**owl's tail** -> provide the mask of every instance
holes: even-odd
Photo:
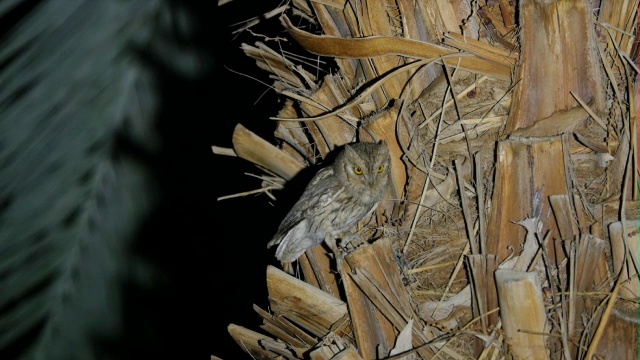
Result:
[[[280,244],[283,238],[282,234],[279,232],[278,232],[267,245],[267,250],[275,245],[276,245]]]

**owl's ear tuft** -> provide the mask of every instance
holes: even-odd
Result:
[[[381,145],[378,148],[380,153],[387,154],[390,152],[389,148],[387,144],[384,140],[381,140],[377,142],[377,145]]]
[[[346,152],[357,153],[353,148],[351,144],[345,144],[344,147],[344,151]]]

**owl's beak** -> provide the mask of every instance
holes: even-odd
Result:
[[[375,180],[375,176],[368,176],[367,179],[370,186],[373,186]]]

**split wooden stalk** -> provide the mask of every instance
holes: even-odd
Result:
[[[535,273],[506,270],[497,270],[495,274],[500,310],[502,324],[510,352],[517,359],[549,359],[543,334],[548,332],[546,317],[540,283]]]
[[[552,209],[558,226],[560,237],[563,241],[569,241],[575,239],[579,234],[578,225],[575,220],[576,216],[574,209],[572,207],[573,203],[570,199],[569,195],[550,195],[549,200]]]
[[[550,201],[564,246],[570,252],[569,263],[569,285],[568,320],[568,337],[579,338],[583,329],[582,320],[578,314],[591,313],[595,305],[589,297],[575,297],[575,293],[592,292],[605,281],[607,275],[604,248],[604,242],[588,234],[580,233],[578,221],[580,217],[576,214],[580,208],[575,200],[566,195],[551,195]],[[568,349],[574,358],[579,349],[573,345]],[[605,265],[604,270],[597,264]]]
[[[626,236],[623,235],[623,227],[621,222],[611,223],[609,229],[611,248],[611,254],[613,262],[613,268],[614,274],[619,275],[624,283],[620,291],[620,296],[629,300],[636,301],[638,297],[638,283],[637,270],[631,257],[632,255],[635,259],[635,265],[638,261],[638,229],[635,225],[632,230],[628,230]]]
[[[497,150],[496,179],[492,201],[492,207],[487,231],[488,253],[498,255],[498,262],[503,261],[509,254],[511,249],[518,249],[526,235],[525,229],[514,222],[533,216],[538,217],[544,224],[543,235],[548,229],[551,239],[560,239],[557,223],[553,217],[549,199],[551,195],[569,194],[571,192],[566,188],[565,161],[563,151],[563,142],[560,136],[540,138],[527,138],[513,137],[498,143]],[[548,248],[550,258],[557,264],[565,258],[560,241]]]
[[[363,13],[364,6],[359,2],[354,3],[350,2],[342,3],[340,7],[335,7],[325,2],[317,2],[313,1],[313,7],[317,14],[317,18],[323,29],[324,34],[328,36],[333,36],[341,38],[351,38],[363,36],[361,31],[369,29],[369,20]],[[338,63],[348,62],[353,68],[343,74],[347,75],[351,74],[351,91],[358,84],[371,80],[375,74],[375,70],[372,63],[369,59],[359,59],[335,58]],[[386,99],[383,89],[375,89],[370,96],[377,110],[385,103]],[[360,69],[356,73],[356,68]]]
[[[638,95],[636,91],[637,87],[636,82],[632,81],[631,76],[628,74],[628,89],[630,106],[629,107],[629,122],[628,120],[630,135],[631,154],[630,154],[635,161],[632,161],[631,177],[628,182],[628,187],[632,188],[629,192],[631,199],[635,200],[637,205],[638,197],[638,188],[636,184],[640,183],[640,159],[638,147],[638,130],[640,130],[640,123],[638,120]]]
[[[385,358],[393,347],[399,332],[405,328],[410,319],[413,319],[412,342],[414,348],[420,347],[430,340],[425,330],[425,325],[413,311],[407,290],[403,284],[399,268],[395,262],[390,239],[383,238],[375,242],[370,246],[360,247],[345,258],[346,262],[339,269],[344,281],[352,324],[360,353],[364,359]],[[416,350],[423,358],[431,358],[434,354],[427,346]]]
[[[332,116],[327,118],[307,123],[306,125],[313,138],[313,143],[317,146],[321,156],[324,158],[331,151],[337,147],[355,141],[355,128],[344,120],[337,116]],[[341,99],[336,98],[342,94],[333,94],[329,85],[332,80],[330,75],[325,78],[322,86],[315,92],[308,97],[321,106],[315,105],[308,103],[300,103],[300,108],[308,117],[318,115],[336,107],[342,103]],[[302,127],[302,123],[298,123]]]
[[[278,121],[274,135],[274,136],[290,146],[307,161],[312,164],[316,162],[314,150],[304,129],[305,125],[298,122],[282,121]],[[282,118],[293,118],[297,116],[292,99],[287,99],[282,109],[279,111],[278,116]],[[297,157],[295,155],[290,153],[293,157]],[[287,151],[284,147],[283,150]]]
[[[309,353],[309,359],[312,360],[328,360],[333,358],[338,350],[340,349],[334,349],[332,345],[330,344],[326,344],[328,345],[323,345],[316,349],[315,349]]]
[[[275,357],[278,355],[282,355],[285,359],[295,358],[290,350],[286,349],[286,345],[282,342],[278,342],[273,338],[235,324],[230,324],[227,328],[228,332],[240,347],[254,358],[259,359],[266,359]]]
[[[340,273],[346,296],[353,330],[360,354],[365,359],[377,359],[379,352],[386,356],[392,348],[399,330],[394,327],[393,322],[388,319],[365,294],[349,274],[356,270],[365,268],[378,280],[384,285],[384,289],[394,293],[399,292],[405,296],[408,304],[408,296],[401,282],[389,282],[385,277],[399,277],[397,266],[393,260],[393,253],[390,241],[386,239],[382,239],[375,242],[370,246],[363,246],[346,256],[345,260],[338,269]],[[400,309],[404,309],[404,304],[397,304]]]
[[[323,246],[320,244],[309,248],[299,259],[299,264],[303,273],[305,282],[306,282],[326,292],[339,299],[341,299],[339,287],[339,282],[338,275],[331,268],[332,260],[328,257],[330,256]]]
[[[263,323],[260,327],[267,332],[288,344],[290,347],[298,357],[303,357],[303,354],[310,350],[312,346],[318,343],[318,339],[309,335],[304,331],[293,324],[283,317],[276,317],[255,305],[253,307],[257,314],[263,319]]]
[[[335,359],[339,354],[343,354],[337,358],[351,359],[356,360],[362,358],[356,357],[354,358],[348,350],[353,348],[352,344],[346,339],[334,336],[335,335],[330,334],[311,351],[301,358],[313,360],[328,360]]]
[[[270,305],[273,315],[254,305],[254,309],[263,319],[262,329],[272,334],[276,338],[269,337],[233,324],[228,327],[229,333],[244,350],[256,358],[270,358],[279,355],[287,359],[302,359],[315,347],[314,354],[311,358],[321,360],[328,359],[353,344],[348,340],[352,337],[349,325],[346,304],[326,293],[269,265],[267,269],[267,285],[269,293]],[[322,342],[318,339],[334,336],[333,341],[329,342]]]
[[[575,266],[572,266],[575,272],[575,286],[574,291],[577,293],[586,293],[599,290],[609,277],[605,251],[606,247],[605,241],[597,238],[589,234],[582,234],[576,245],[576,251]],[[575,313],[580,314],[584,311],[590,313],[597,304],[589,297],[583,297],[578,301]]]
[[[539,120],[550,116],[556,112],[570,109],[578,105],[571,94],[572,90],[579,98],[588,103],[593,101],[597,110],[601,110],[604,105],[604,87],[601,83],[600,69],[593,27],[593,18],[591,12],[591,3],[585,0],[558,0],[554,1],[534,0],[520,0],[520,60],[516,76],[520,81],[514,90],[513,101],[506,128],[507,135],[517,129],[530,127]]]
[[[267,286],[269,295],[270,307],[275,316],[282,316],[299,325],[317,337],[323,337],[333,330],[338,335],[344,335],[343,331],[337,330],[333,327],[347,316],[347,305],[342,301],[321,290],[286,273],[270,265],[267,269]]]
[[[488,312],[498,307],[498,302],[494,273],[497,268],[496,255],[468,255],[466,259],[468,267],[469,277],[471,281],[473,318],[480,317],[482,329],[482,331],[487,336],[490,328],[495,328],[499,320],[497,312],[487,315]],[[477,347],[476,357],[483,347]]]
[[[499,43],[507,49],[515,48],[514,44],[511,43],[504,38],[513,30],[506,27],[503,23],[502,16],[499,17],[491,11],[488,11],[483,14],[479,14],[482,18],[485,24],[485,30],[489,33],[488,36],[491,40]],[[478,2],[479,6],[483,8],[488,6],[484,0],[479,0]]]
[[[508,29],[510,29],[514,27],[514,11],[510,5],[508,0],[498,0],[504,26]]]
[[[264,168],[287,180],[291,180],[304,166],[287,153],[266,141],[240,124],[237,124],[234,130],[232,140],[235,153],[240,157]]]
[[[346,25],[352,33],[342,37],[360,38],[370,36],[381,36],[389,38],[410,39],[432,42],[437,42],[443,32],[450,31],[460,32],[460,27],[457,19],[468,18],[472,11],[466,1],[450,1],[434,0],[427,4],[405,1],[360,1],[348,2],[344,9],[344,17]],[[365,75],[365,81],[369,81],[406,61],[396,53],[366,56],[358,60]],[[373,97],[375,103],[379,109],[389,100],[399,96],[408,80],[410,74],[404,74],[390,81],[379,91],[374,92]],[[415,99],[421,89],[425,88],[439,73],[439,69],[431,68],[412,81],[416,83],[409,100]],[[477,22],[476,18],[471,18],[468,25],[477,30]]]
[[[580,314],[592,312],[595,305],[589,297],[575,297],[576,293],[592,292],[605,281],[607,275],[604,248],[604,241],[587,234],[581,234],[578,222],[579,217],[573,207],[575,204],[574,200],[567,195],[551,195],[550,201],[562,241],[566,250],[570,252],[569,259],[569,278],[568,317],[567,321],[569,338],[580,338],[581,332],[583,328]],[[579,349],[571,345],[566,351],[570,351],[572,357],[575,357]],[[605,265],[603,270],[598,264]]]

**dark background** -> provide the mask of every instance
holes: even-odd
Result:
[[[222,307],[213,306],[210,318],[211,337],[206,342],[211,354],[227,359],[250,359],[233,340],[226,330],[230,322],[259,332],[262,321],[253,310],[252,305],[256,304],[266,309],[268,305],[266,285],[266,264],[275,265],[274,249],[266,250],[266,244],[274,234],[281,219],[282,210],[274,207],[266,195],[251,196],[226,200],[221,202],[211,201],[215,215],[213,223],[219,225],[221,232],[218,238],[216,230],[208,232],[215,245],[210,253],[213,266],[213,285],[209,294],[214,301],[220,303]],[[255,63],[240,50],[240,43],[254,44],[258,39],[246,32],[236,37],[230,33],[238,28],[232,24],[263,13],[277,7],[274,1],[233,1],[217,9],[216,33],[221,51],[216,51],[216,65],[212,84],[222,98],[214,107],[222,109],[221,113],[213,113],[212,120],[211,138],[212,144],[231,147],[231,135],[236,124],[241,123],[267,140],[272,142],[275,125],[268,117],[276,115],[282,105],[277,94],[256,81],[231,72],[227,68],[250,75],[269,84],[273,82],[265,71],[259,69]],[[262,173],[255,166],[239,158],[228,158],[209,154],[207,164],[212,167],[219,178],[212,189],[214,197],[255,189],[260,186],[259,180],[245,176],[245,172],[257,174]],[[278,18],[268,20],[264,19],[254,30],[266,34],[283,33]],[[205,100],[206,108],[212,106]],[[211,228],[204,220],[205,228]]]
[[[291,201],[282,201],[290,191],[277,192],[278,201],[274,204],[266,195],[254,195],[217,202],[218,197],[260,188],[260,180],[246,176],[245,172],[260,174],[260,170],[245,160],[212,154],[211,146],[232,147],[232,132],[239,122],[272,143],[275,123],[267,118],[276,115],[282,105],[279,96],[258,81],[238,74],[243,73],[269,84],[274,82],[239,48],[243,42],[250,44],[264,40],[246,32],[236,35],[231,33],[240,27],[234,24],[255,17],[277,7],[279,3],[272,1],[233,1],[219,8],[216,0],[165,0],[173,6],[187,8],[194,32],[183,38],[169,39],[185,49],[198,53],[202,72],[197,76],[186,76],[170,66],[171,61],[146,48],[136,49],[142,64],[150,69],[157,81],[160,97],[159,108],[153,121],[162,145],[152,151],[139,146],[124,128],[113,142],[113,156],[132,158],[151,172],[157,187],[157,203],[139,227],[126,256],[130,263],[122,265],[125,278],[122,290],[122,333],[95,334],[93,348],[97,359],[209,359],[211,354],[227,360],[252,358],[228,335],[227,326],[232,323],[257,331],[262,322],[252,308],[253,303],[267,310],[266,269],[268,264],[276,265],[274,249],[266,250],[266,245],[275,232]],[[5,16],[0,24],[0,39],[31,11],[37,11],[44,0],[24,0]],[[26,352],[39,335],[42,326],[34,326],[34,330],[0,352],[0,358],[12,359]],[[277,16],[252,27],[253,32],[274,36],[285,36]],[[152,269],[149,281],[143,282],[134,273],[136,266]],[[277,44],[268,41],[269,46],[277,49]]]
[[[275,263],[272,249],[267,251],[266,246],[277,227],[281,210],[276,210],[265,195],[243,197],[217,202],[216,197],[259,188],[259,180],[245,176],[245,172],[261,174],[256,167],[242,159],[213,155],[211,145],[230,147],[233,129],[239,122],[271,142],[275,125],[268,117],[275,115],[281,106],[275,93],[256,81],[229,71],[241,72],[271,84],[267,73],[259,69],[240,49],[241,42],[252,44],[258,39],[246,32],[236,36],[231,33],[239,27],[233,24],[261,14],[276,7],[274,2],[235,1],[218,8],[215,1],[192,2],[200,29],[193,41],[203,52],[212,65],[206,75],[197,79],[186,79],[158,69],[163,98],[158,125],[164,144],[157,169],[163,201],[137,246],[138,254],[160,268],[164,278],[161,284],[151,289],[130,288],[125,300],[126,352],[129,357],[161,358],[171,353],[183,359],[208,358],[210,354],[226,359],[251,359],[233,340],[226,330],[231,322],[259,332],[261,321],[252,308],[253,304],[267,308],[266,265]],[[283,33],[277,17],[252,28],[257,33],[270,34]]]

